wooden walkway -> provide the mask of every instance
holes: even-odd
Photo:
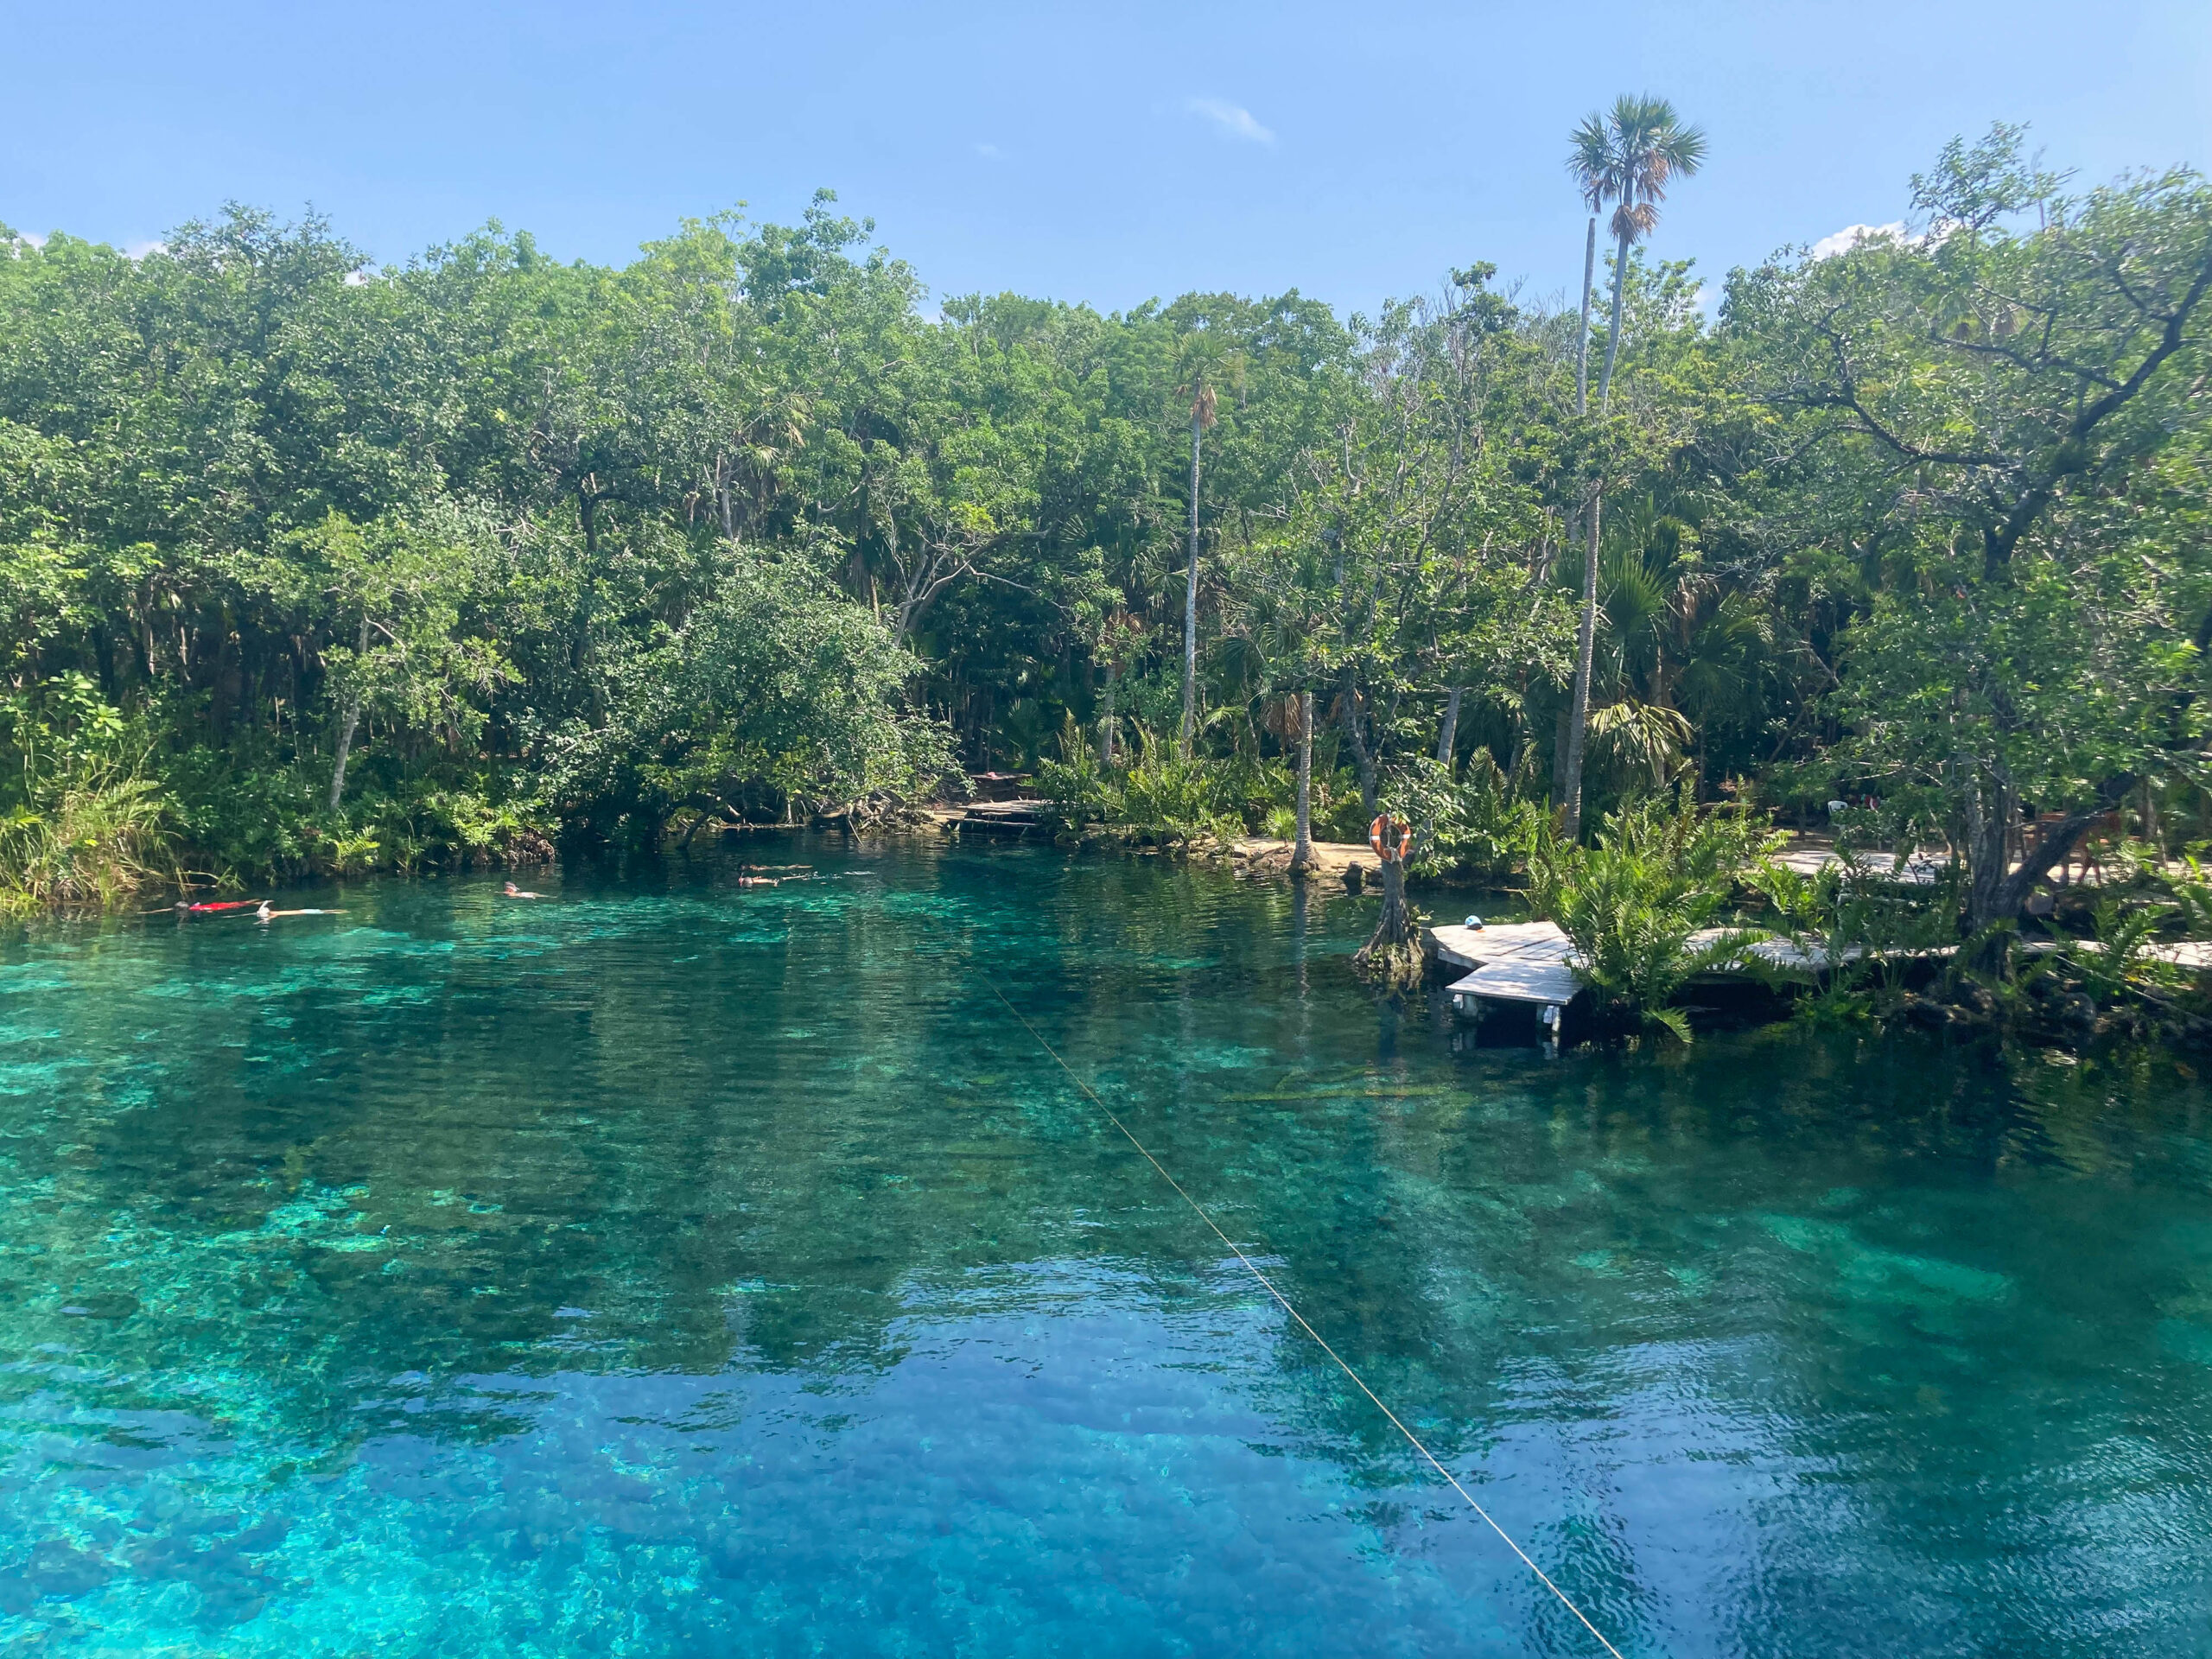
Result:
[[[1450,925],[1425,929],[1424,943],[1433,958],[1446,966],[1469,970],[1446,987],[1458,1007],[1469,1007],[1476,1000],[1563,1007],[1583,987],[1576,971],[1582,959],[1567,937],[1553,921],[1491,925],[1478,929]],[[1827,954],[1822,946],[1802,946],[1784,938],[1758,939],[1745,946],[1741,957],[1755,957],[1770,969],[1815,975],[1828,966]],[[1707,928],[1690,936],[1692,947],[1708,946],[1726,938],[1732,929]],[[1845,953],[1846,959],[1855,959],[1859,951],[1854,946]],[[1732,969],[1725,964],[1713,971],[1725,975]]]
[[[1447,968],[1465,970],[1446,987],[1456,1007],[1471,1013],[1478,1001],[1564,1008],[1583,988],[1576,970],[1581,958],[1567,935],[1552,921],[1468,927],[1458,924],[1424,929],[1424,944],[1432,958]],[[1749,943],[1741,954],[1783,972],[1817,975],[1830,964],[1825,949],[1770,938]],[[2212,971],[2212,941],[2167,941],[2147,946],[2145,956],[2169,965],[2195,972]],[[1691,936],[1692,946],[1707,945],[1726,937],[1729,930],[1710,927]],[[2037,941],[2026,948],[2038,954],[2063,948],[2057,941]],[[1912,954],[1925,957],[1948,957],[1956,947],[1941,946]],[[1854,945],[1842,952],[1843,960],[1856,960],[1863,952]],[[2073,948],[2096,950],[2095,941],[2082,941]],[[1723,976],[1735,970],[1724,964],[1714,971]]]

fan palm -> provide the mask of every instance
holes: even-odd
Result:
[[[1706,156],[1707,141],[1701,129],[1683,124],[1669,100],[1651,96],[1623,94],[1609,112],[1592,112],[1574,131],[1567,165],[1594,214],[1609,200],[1616,204],[1610,225],[1616,243],[1608,346],[1599,387],[1599,409],[1606,406],[1621,334],[1624,273],[1630,247],[1656,228],[1659,207],[1675,177],[1695,175]]]
[[[1607,409],[1621,334],[1626,263],[1630,245],[1656,227],[1659,205],[1675,176],[1693,175],[1703,162],[1707,143],[1701,130],[1683,124],[1669,101],[1649,95],[1623,94],[1609,111],[1592,111],[1573,132],[1567,166],[1592,214],[1608,200],[1616,204],[1611,224],[1616,240],[1609,337],[1598,398],[1601,415]],[[1602,499],[1593,485],[1586,513],[1587,541],[1575,681],[1563,783],[1566,832],[1571,838],[1580,832],[1581,777],[1589,706],[1589,688],[1597,611],[1597,563]],[[1579,346],[1578,410],[1584,402],[1582,351]],[[1585,342],[1589,281],[1586,276]]]

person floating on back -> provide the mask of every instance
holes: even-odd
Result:
[[[536,892],[520,889],[512,880],[504,882],[502,896],[512,899],[532,900],[543,899],[544,895]]]
[[[345,912],[341,910],[334,909],[305,908],[283,910],[274,910],[269,900],[262,900],[254,914],[257,922],[264,924],[281,917],[336,915]]]

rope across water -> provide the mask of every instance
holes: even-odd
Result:
[[[1624,1657],[1582,1611],[1464,1487],[1459,1480],[1306,1319],[1262,1269],[1235,1243],[1198,1202],[992,981],[983,981],[988,989],[1076,1085],[1198,1216],[1293,1321],[1328,1356],[1419,1454],[1439,1474],[1549,1592],[1582,1625],[1612,1659]]]

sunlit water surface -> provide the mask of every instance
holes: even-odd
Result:
[[[549,903],[505,902],[488,879],[355,886],[339,918],[59,926],[0,941],[0,1652],[205,1654],[1583,1655],[1598,1648],[1276,1309],[994,997],[998,984],[1627,1655],[2172,1655],[2212,1653],[2212,1112],[2188,1072],[2156,1055],[2114,1068],[1785,1027],[1610,1057],[1478,1046],[1427,1011],[1379,1008],[1347,973],[1363,911],[1147,861],[791,842],[751,856],[812,856],[824,880],[741,892],[727,861],[548,879]]]

